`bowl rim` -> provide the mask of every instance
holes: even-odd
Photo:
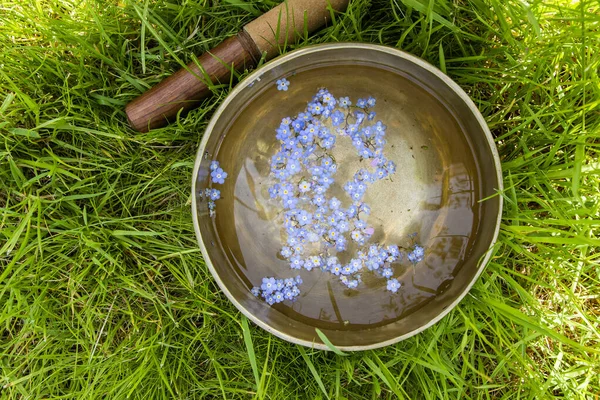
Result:
[[[235,298],[221,279],[210,259],[200,230],[197,212],[196,187],[197,177],[204,155],[206,146],[217,121],[234,98],[252,82],[263,75],[267,71],[275,68],[294,59],[316,53],[325,52],[332,50],[347,49],[377,51],[401,58],[413,63],[438,77],[458,95],[472,111],[484,134],[493,159],[498,187],[499,208],[493,235],[488,249],[479,260],[477,271],[465,289],[441,312],[425,324],[405,334],[380,342],[367,345],[349,346],[336,346],[339,350],[352,351],[359,351],[375,349],[394,344],[418,334],[435,324],[452,311],[469,292],[489,262],[499,234],[503,208],[503,198],[500,194],[504,189],[499,155],[492,135],[487,124],[476,105],[462,88],[442,71],[425,60],[403,51],[389,46],[375,44],[347,42],[311,45],[297,49],[279,56],[253,71],[233,88],[212,116],[205,130],[197,152],[192,178],[192,216],[197,240],[206,265],[221,290],[242,314],[266,331],[286,341],[311,348],[323,350],[332,350],[326,344],[313,341],[303,340],[276,329],[256,317]]]

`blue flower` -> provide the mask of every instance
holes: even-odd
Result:
[[[393,270],[390,268],[384,268],[381,273],[383,277],[387,278],[391,278],[393,275]]]
[[[358,230],[354,230],[353,232],[352,230],[351,236],[353,240],[360,243],[364,238],[362,233]]]
[[[332,184],[333,184],[333,180],[330,176],[326,175],[324,175],[319,179],[319,183],[323,186],[327,188],[328,187]]]
[[[336,240],[335,243],[336,250],[341,252],[346,250],[347,241],[345,237],[341,235],[339,235]]]
[[[396,164],[392,161],[387,161],[385,167],[384,167],[388,172],[388,174],[392,174],[396,172]]]
[[[385,178],[388,174],[388,173],[386,170],[382,168],[378,168],[375,172],[375,177],[376,175],[377,179],[381,179]]]
[[[330,272],[335,275],[338,276],[341,274],[342,270],[342,266],[338,263],[337,263],[330,266]]]
[[[348,218],[353,218],[357,215],[358,211],[358,208],[354,205],[350,205],[346,210],[346,214]]]
[[[315,185],[313,191],[316,193],[314,194],[319,194],[321,195],[325,193],[327,189],[322,186],[318,185]]]
[[[356,106],[360,108],[366,108],[367,106],[367,100],[361,98],[357,100]]]
[[[327,235],[329,239],[336,241],[340,235],[340,233],[334,228],[332,228],[328,230]]]
[[[294,235],[292,234],[290,234],[287,239],[287,244],[292,247],[293,247],[297,244],[300,243],[300,239]]]
[[[285,199],[283,203],[284,204],[284,208],[289,209],[294,209],[296,206],[298,202],[298,199],[294,197],[290,197],[286,199]]]
[[[377,122],[374,127],[376,131],[376,132],[380,133],[384,133],[387,127],[380,121],[377,121]]]
[[[324,93],[321,98],[323,102],[330,106],[334,106],[336,105],[336,101],[334,97],[334,96],[330,95],[332,94],[328,92],[326,93]]]
[[[281,184],[277,183],[270,187],[269,186],[268,192],[271,199],[275,199],[275,198],[279,197],[280,185]]]
[[[366,116],[365,113],[364,113],[360,111],[355,111],[353,114],[356,119],[356,124],[354,124],[358,127],[364,120]],[[356,130],[358,131],[358,129]]]
[[[324,170],[327,171],[329,170],[334,163],[331,157],[326,156],[321,160],[321,164]]]
[[[369,96],[367,100],[367,106],[370,107],[374,107],[376,104],[376,99],[374,97],[370,96]]]
[[[351,193],[355,191],[356,189],[356,183],[352,181],[348,181],[344,186],[345,191],[349,193]]]
[[[289,153],[280,151],[273,156],[272,155],[271,162],[271,168],[276,167],[286,163],[286,155],[290,154]]]
[[[331,118],[332,125],[335,127],[340,125],[345,119],[345,117],[343,113],[341,111],[337,110],[332,113]]]
[[[358,191],[355,191],[351,193],[350,196],[354,201],[360,201],[362,199],[363,193],[362,193]]]
[[[362,138],[358,137],[354,137],[352,143],[355,148],[360,152],[365,146]]]
[[[326,201],[325,197],[322,195],[317,195],[313,197],[312,201],[315,205],[320,206],[322,206]]]
[[[281,279],[277,279],[276,282],[277,282],[276,286],[276,290],[282,290],[285,286],[284,281]]]
[[[299,113],[298,116],[298,118],[300,118],[305,121],[309,121],[311,120],[313,116],[309,113]]]
[[[392,292],[395,293],[398,291],[401,286],[401,285],[397,279],[393,278],[394,279],[389,279],[387,282],[387,290]]]
[[[332,210],[336,210],[340,208],[342,202],[335,197],[334,197],[329,201],[329,205]]]
[[[299,173],[301,170],[301,166],[299,161],[295,160],[289,160],[286,166],[286,170],[292,175]]]
[[[374,112],[369,112],[368,116],[367,117],[368,120],[371,121],[376,117],[376,113]]]
[[[323,167],[319,166],[314,166],[310,168],[309,171],[311,173],[312,177],[313,180],[317,180],[323,175],[324,171]],[[322,194],[322,191],[321,193],[318,194]]]
[[[352,258],[349,264],[351,268],[352,273],[355,273],[362,269],[363,265],[363,263],[361,259],[357,258]]]
[[[418,245],[415,245],[413,251],[409,252],[407,255],[408,260],[414,264],[415,264],[423,260],[424,256],[424,248]]]
[[[219,199],[220,199],[220,191],[216,189],[211,189],[210,194],[210,196],[209,194],[211,200],[215,201]]]
[[[365,263],[366,267],[367,265],[368,270],[373,271],[377,270],[380,266],[378,262],[376,260],[372,259],[368,259]]]
[[[317,125],[316,125],[312,123],[308,124],[305,130],[310,134],[314,136],[317,135],[315,136],[321,137],[321,133],[320,135],[321,130],[319,129],[318,129]]]
[[[262,279],[262,281],[261,288],[263,292],[263,294],[271,294],[276,288],[277,283],[275,279],[276,278],[270,277],[271,278],[266,277]]]
[[[313,143],[314,139],[314,138],[313,134],[309,132],[305,128],[301,133],[298,138],[299,141],[302,145],[307,146]]]
[[[303,156],[303,158],[307,159],[311,155],[315,152],[316,148],[317,148],[315,144],[309,145],[311,146],[306,147]],[[306,164],[306,160],[304,160],[305,165]]]
[[[294,148],[289,154],[290,161],[292,160],[300,162],[302,160],[300,160],[303,156],[303,152],[301,148]]]
[[[227,178],[227,174],[222,168],[218,167],[216,169],[212,171],[211,176],[212,179],[214,183],[223,184],[225,179]]]
[[[370,215],[371,211],[371,209],[369,205],[365,203],[361,203],[359,207],[359,212],[363,213],[366,215]]]
[[[379,247],[376,245],[370,245],[368,251],[368,256],[371,257],[376,257],[379,253]]]
[[[299,118],[296,118],[292,123],[292,128],[297,132],[299,132],[304,129],[305,125],[305,121]]]
[[[342,267],[342,269],[341,274],[346,276],[351,274],[352,272],[352,267],[348,264]]]
[[[344,233],[349,231],[350,229],[350,223],[345,219],[341,219],[337,224],[336,226],[340,233]]]
[[[260,289],[258,287],[254,287],[251,289],[251,293],[255,296],[258,297],[260,294]]]
[[[290,268],[295,269],[301,269],[304,264],[304,263],[303,259],[298,256],[295,256],[290,259]]]
[[[311,223],[312,221],[312,214],[304,210],[302,210],[298,216],[297,218],[298,222],[301,226],[304,226]]]
[[[298,275],[294,278],[295,280],[296,285],[300,285],[304,282],[303,281],[300,275]]]
[[[271,305],[275,304],[275,300],[273,296],[272,295],[268,295],[265,297],[265,301],[270,305]]]
[[[358,285],[359,281],[355,279],[356,280],[349,280],[347,283],[347,287],[351,289],[358,287]]]
[[[307,259],[310,261],[310,269],[306,268],[306,264],[305,262],[305,267],[308,271],[309,270],[313,268],[319,268],[323,266],[323,261],[321,257],[319,256],[312,256]]]
[[[330,149],[332,149],[335,144],[336,141],[335,136],[331,135],[329,135],[322,139],[321,143],[321,147],[322,147],[329,150]]]
[[[273,296],[275,303],[279,303],[285,300],[283,293],[280,291],[276,291],[273,295]]]
[[[279,196],[284,200],[290,197],[295,197],[294,188],[291,184],[288,183],[284,183],[280,185]]]
[[[304,260],[304,264],[303,266],[307,271],[311,271],[315,266],[313,261],[311,257],[308,258]]]
[[[286,78],[283,78],[276,81],[277,86],[277,90],[282,91],[287,91],[290,83]]]
[[[286,287],[283,291],[284,298],[287,300],[292,300],[296,297],[292,288],[293,287]]]
[[[366,228],[367,227],[367,223],[365,221],[361,220],[357,220],[356,222],[355,220],[355,226],[356,228],[361,230]],[[371,246],[372,249],[374,247],[377,248],[377,246]]]
[[[308,104],[308,110],[311,114],[316,115],[320,115],[323,111],[325,107],[319,102],[312,102]]]
[[[366,159],[371,158],[375,155],[374,154],[372,150],[366,147],[362,147],[359,151],[359,154],[361,157]]]
[[[338,263],[339,263],[338,258],[334,256],[330,257],[328,257],[326,261],[326,265],[329,267],[330,267]]]
[[[296,148],[298,144],[298,140],[296,138],[292,137],[291,137],[283,141],[283,147],[287,150],[292,150]]]
[[[291,133],[288,125],[281,125],[276,131],[276,138],[281,141],[283,141],[289,138]]]
[[[326,211],[323,207],[318,207],[313,215],[314,220],[319,221],[320,221],[324,220],[326,212]]]
[[[303,193],[309,192],[311,188],[311,184],[309,182],[302,180],[298,186],[300,192]]]
[[[285,246],[281,249],[280,254],[285,258],[289,258],[291,257],[293,253],[291,249],[289,247]]]
[[[351,107],[352,103],[349,98],[350,97],[340,97],[339,99],[339,103],[340,107],[345,108]]]
[[[400,254],[399,247],[396,245],[388,245],[386,249],[389,254],[395,256],[399,256]]]
[[[289,172],[285,169],[279,169],[281,170],[276,170],[274,173],[275,177],[281,181],[286,181],[289,177],[290,176]]]
[[[383,137],[378,137],[376,138],[375,139],[375,144],[378,151],[382,152],[383,150],[383,148],[387,142]]]
[[[299,243],[298,243],[293,246],[294,254],[295,256],[299,256],[299,255],[304,253],[304,246],[301,242]]]
[[[210,166],[210,170],[213,171],[219,168],[219,161],[213,160],[215,161],[211,161]]]

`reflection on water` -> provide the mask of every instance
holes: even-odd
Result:
[[[302,293],[294,304],[280,303],[275,308],[291,317],[319,327],[338,329],[363,329],[367,326],[382,325],[419,309],[452,280],[472,246],[473,233],[477,231],[479,192],[476,167],[461,129],[446,108],[422,89],[408,80],[391,73],[375,78],[369,67],[348,66],[302,72],[294,76],[288,92],[277,92],[274,87],[265,91],[233,121],[216,157],[230,176],[223,188],[216,219],[217,230],[223,250],[242,279],[250,286],[258,285],[263,276],[290,277],[300,274],[305,282],[301,286]],[[370,186],[365,199],[373,208],[368,222],[376,229],[372,241],[387,244],[409,245],[408,234],[419,231],[418,241],[427,248],[425,260],[416,266],[396,263],[393,267],[403,286],[396,295],[385,290],[386,280],[369,273],[363,273],[363,282],[358,289],[348,289],[327,273],[319,271],[292,271],[278,253],[282,245],[283,232],[277,219],[281,210],[268,197],[270,158],[279,146],[274,137],[274,131],[282,117],[298,113],[318,88],[326,85],[334,95],[349,95],[352,99],[373,95],[379,100],[375,111],[388,127],[386,154],[400,166],[391,180],[378,181]],[[345,138],[339,138],[335,156],[340,167],[336,177],[336,184],[345,182],[360,166],[350,143],[344,144]],[[333,186],[330,193],[334,195],[343,188]]]

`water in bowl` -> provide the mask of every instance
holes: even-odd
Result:
[[[300,71],[288,77],[291,83],[288,92],[278,91],[273,84],[262,91],[234,118],[215,155],[229,176],[222,188],[223,198],[217,202],[218,210],[214,221],[219,243],[237,274],[251,288],[259,285],[264,276],[283,278],[301,275],[304,282],[301,286],[302,293],[296,301],[277,304],[274,308],[292,318],[316,327],[340,330],[358,330],[387,324],[417,311],[447,287],[468,257],[478,228],[480,191],[478,183],[478,171],[468,142],[459,124],[443,102],[411,79],[373,66],[341,65]],[[271,156],[280,149],[274,133],[282,118],[300,113],[320,87],[326,87],[335,97],[350,96],[352,101],[372,95],[377,99],[376,116],[387,125],[386,156],[399,166],[392,178],[378,181],[369,187],[364,200],[373,208],[367,222],[376,229],[370,243],[410,245],[410,233],[418,232],[416,240],[427,249],[425,260],[414,266],[407,262],[393,265],[395,274],[403,287],[395,294],[385,291],[386,280],[365,270],[362,282],[357,289],[348,289],[328,272],[291,270],[279,252],[286,238],[279,218],[281,210],[277,202],[270,200],[267,191],[273,180],[269,177]],[[336,182],[328,193],[344,198],[341,187],[362,164],[348,140],[338,136],[335,155],[339,170],[335,176]]]

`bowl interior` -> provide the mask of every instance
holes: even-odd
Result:
[[[228,97],[212,119],[199,150],[194,177],[194,217],[199,241],[205,259],[221,288],[240,310],[265,329],[287,340],[323,348],[314,328],[319,328],[337,346],[344,349],[366,349],[393,343],[421,331],[447,313],[466,293],[485,265],[487,252],[497,235],[501,205],[500,196],[491,197],[501,186],[498,160],[491,136],[481,116],[463,91],[439,71],[420,60],[397,50],[379,46],[351,44],[335,44],[302,49],[274,60],[239,84]],[[362,285],[354,290],[341,285],[331,274],[320,271],[291,270],[279,252],[285,240],[281,227],[281,208],[269,198],[268,190],[273,178],[269,176],[271,157],[280,149],[274,133],[283,117],[297,115],[320,87],[325,87],[335,96],[349,96],[351,100],[372,96],[378,99],[374,111],[387,128],[385,155],[397,163],[398,169],[391,179],[379,180],[369,188],[365,198],[373,209],[367,222],[376,229],[371,242],[411,246],[410,234],[417,233],[415,240],[426,248],[426,258],[419,264],[402,263],[394,265],[394,274],[403,285],[396,295],[385,290],[386,280],[373,274],[364,273]],[[297,300],[270,306],[250,293],[250,288],[259,285],[263,276],[285,278],[299,275],[303,277],[302,292]],[[342,186],[363,163],[356,155],[349,139],[338,137],[334,154],[339,169],[331,190],[336,197],[344,199]],[[209,163],[216,158],[229,176],[224,185],[215,186],[222,190],[215,217],[210,216],[202,191],[209,186]],[[291,83],[288,91],[277,91],[275,81],[285,76]]]

